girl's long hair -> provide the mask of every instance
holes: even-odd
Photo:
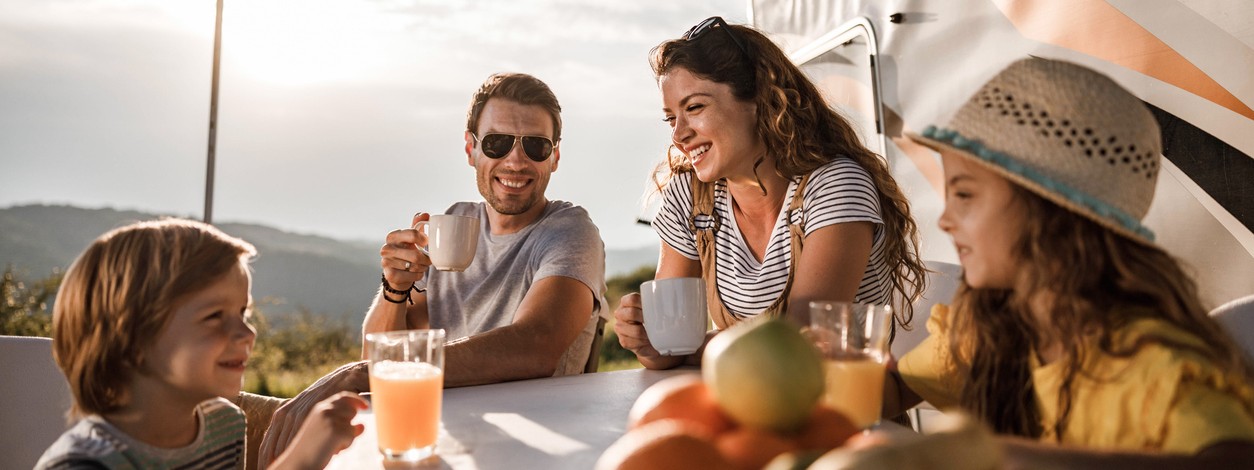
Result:
[[[1014,250],[1019,268],[1012,290],[974,289],[963,283],[955,296],[949,331],[949,357],[965,379],[960,403],[983,419],[998,432],[1036,438],[1045,433],[1036,404],[1029,362],[1034,346],[1045,340],[1029,306],[1048,306],[1050,339],[1062,342],[1064,375],[1057,400],[1058,415],[1055,423],[1046,423],[1056,438],[1061,439],[1071,414],[1073,386],[1085,360],[1086,344],[1096,344],[1101,353],[1116,357],[1131,357],[1149,343],[1195,352],[1225,370],[1242,371],[1246,377],[1254,377],[1254,370],[1243,358],[1242,353],[1202,306],[1196,285],[1177,260],[1158,247],[1135,242],[1015,185],[1015,194],[1025,209],[1025,228]],[[1115,344],[1112,335],[1131,322],[1146,318],[1156,318],[1205,341],[1205,348],[1149,334],[1128,347]]]
[[[918,254],[919,238],[916,225],[910,214],[909,201],[899,187],[884,159],[865,147],[852,126],[831,107],[814,84],[769,38],[753,28],[739,25],[727,25],[728,31],[719,31],[723,26],[713,28],[694,40],[677,39],[664,42],[652,50],[650,63],[657,78],[676,68],[682,68],[701,78],[729,85],[736,99],[756,104],[757,110],[757,131],[775,162],[777,173],[789,180],[807,174],[839,157],[847,157],[867,171],[878,193],[884,229],[885,261],[892,273],[891,283],[903,308],[897,309],[897,322],[907,327],[913,315],[912,303],[924,289],[927,271]],[[693,170],[685,157],[668,150],[664,167],[654,173],[659,190],[675,175]],[[744,46],[744,50],[732,39],[733,33]]]

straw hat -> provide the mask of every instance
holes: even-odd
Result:
[[[1145,104],[1106,76],[1073,63],[1035,58],[1014,62],[987,83],[961,107],[946,127],[928,126],[921,134],[907,133],[910,138],[937,151],[948,149],[978,162],[1039,195],[1134,240],[1151,244],[1155,235],[1141,224],[1153,197],[1160,168],[1161,144],[1158,126]]]

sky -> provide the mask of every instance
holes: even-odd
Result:
[[[415,211],[440,212],[456,201],[481,199],[462,147],[465,116],[471,94],[489,74],[506,71],[530,73],[551,85],[563,108],[562,160],[548,187],[548,198],[572,201],[588,209],[608,248],[633,248],[657,244],[656,235],[634,221],[643,214],[649,174],[669,142],[669,129],[662,120],[660,96],[646,59],[650,48],[714,14],[738,24],[748,21],[746,0],[226,0],[224,6],[213,221],[261,223],[293,232],[380,243],[388,231],[407,225]],[[0,207],[44,203],[135,210],[203,218],[215,9],[214,0],[0,0]]]

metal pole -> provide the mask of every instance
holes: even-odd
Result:
[[[208,144],[204,215],[204,223],[212,223],[212,213],[215,169],[216,151],[217,109],[219,90],[219,73],[221,42],[221,35],[223,0],[217,0],[212,73]]]

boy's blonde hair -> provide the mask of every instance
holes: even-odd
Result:
[[[113,230],[97,238],[68,269],[60,287],[53,310],[53,356],[68,380],[75,402],[70,411],[71,417],[108,413],[124,405],[127,387],[144,365],[146,353],[166,326],[177,303],[190,294],[197,292],[241,262],[246,262],[257,253],[252,245],[201,222],[179,219],[166,219],[133,224]]]

